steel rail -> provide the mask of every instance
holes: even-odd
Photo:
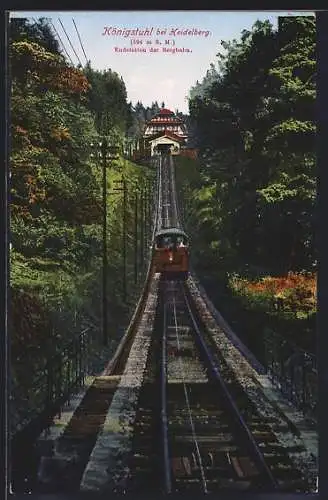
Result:
[[[206,478],[201,456],[198,442],[194,422],[192,416],[189,397],[188,394],[185,380],[185,376],[182,362],[181,357],[179,357],[180,371],[182,375],[182,381],[185,399],[188,411],[189,420],[196,452],[197,458],[199,464],[202,482],[204,493],[208,493]],[[180,350],[180,344],[178,330],[178,326],[176,310],[176,304],[175,300],[174,289],[173,290],[173,307],[174,323],[177,342],[178,350]]]
[[[166,321],[166,304],[164,304],[163,315],[163,323],[162,342],[161,357],[162,355],[161,364],[161,416],[163,440],[163,456],[164,462],[165,484],[165,493],[171,493],[172,489],[171,469],[169,452],[168,433],[167,401],[167,345],[166,347],[167,339],[166,334],[167,330]]]
[[[254,458],[259,468],[268,481],[271,487],[275,489],[279,488],[278,484],[266,462],[264,457],[245,421],[239,411],[234,400],[229,391],[217,366],[209,349],[204,340],[194,316],[183,284],[180,284],[185,300],[186,305],[194,328],[194,331],[198,340],[204,355],[209,364],[210,369],[214,378],[219,384],[222,390],[226,400],[234,416],[237,423],[244,434],[253,452]]]
[[[165,227],[167,228],[171,227],[172,223],[172,205],[171,194],[169,178],[168,165],[168,159],[166,156],[163,160],[164,168],[163,167],[164,176],[163,174],[164,182],[164,192],[163,190],[165,204],[164,202],[164,208],[165,214],[164,218],[165,222]],[[169,212],[169,208],[170,206],[170,210]]]
[[[161,222],[162,196],[161,198],[162,180],[161,162],[159,160],[159,163],[157,171],[157,200],[156,209],[155,222],[153,227],[153,231],[152,238],[154,240],[155,235],[157,231],[159,228],[159,222]]]
[[[170,190],[171,196],[172,211],[173,219],[173,223],[174,227],[180,228],[180,226],[177,209],[176,198],[176,194],[174,178],[173,173],[173,160],[171,156],[168,160],[169,168],[168,167],[169,173],[169,180],[171,188]]]
[[[174,191],[175,203],[176,210],[178,223],[179,223],[179,228],[184,229],[182,219],[180,210],[180,206],[177,193],[176,190],[176,177],[175,172],[176,172],[175,168],[175,164],[173,160],[173,158],[171,158],[172,168],[172,183]]]
[[[175,180],[174,171],[174,167],[173,158],[171,157],[170,156],[169,161],[170,178],[171,190],[171,195],[174,212],[174,226],[180,229],[181,228],[181,224],[179,216],[179,212],[177,204],[177,197]]]
[[[157,169],[158,175],[158,197],[157,214],[158,218],[157,219],[157,227],[155,224],[156,231],[160,230],[162,226],[162,221],[163,217],[162,210],[162,158],[159,158],[158,163],[158,171]]]

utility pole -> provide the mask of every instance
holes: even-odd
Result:
[[[148,255],[149,240],[148,235],[148,228],[149,224],[148,213],[148,200],[149,200],[148,196],[147,181],[145,181],[144,188],[145,203],[144,204],[144,246],[145,250],[147,249],[146,255],[143,257],[145,258],[144,263],[146,263],[146,258]]]
[[[149,179],[148,182],[148,217],[149,225],[151,225],[151,193],[151,184]]]
[[[147,240],[147,246],[148,248],[150,244],[151,230],[152,226],[151,219],[151,204],[152,206],[151,199],[151,192],[152,194],[151,187],[151,182],[148,178],[147,183],[147,200],[148,205],[147,216],[148,223]]]
[[[144,189],[145,191],[145,198],[144,217],[144,224],[145,230],[144,228],[145,241],[144,246],[145,244],[145,250],[147,250],[146,254],[147,252],[148,254],[148,224],[149,226],[148,217],[148,198],[147,181],[145,181]]]
[[[127,297],[127,261],[126,263],[127,255],[127,184],[125,178],[123,180],[123,299],[126,304]]]
[[[117,147],[109,145],[107,139],[104,137],[97,145],[91,144],[91,147],[100,148],[100,154],[102,169],[102,200],[103,222],[103,234],[102,277],[102,325],[103,345],[108,346],[108,318],[107,295],[107,218],[107,166],[108,168],[107,158],[113,159],[116,158],[115,153],[117,153],[118,149]],[[99,153],[96,153],[96,154],[99,159]],[[112,152],[114,155],[110,156]]]
[[[107,190],[107,158],[106,160],[107,152],[107,142],[105,138],[101,144],[102,165],[103,169],[103,277],[103,295],[102,299],[103,309],[103,343],[106,347],[108,343],[107,328],[108,323],[107,318],[107,252]]]
[[[134,281],[136,285],[138,278],[138,191],[136,187],[135,192],[135,214],[134,235]]]
[[[143,270],[144,254],[144,195],[143,186],[141,186],[140,203],[140,217],[141,221],[140,228],[140,270]]]
[[[117,183],[121,185],[121,187],[112,189],[115,191],[123,192],[123,223],[122,240],[123,272],[123,276],[122,293],[123,301],[126,302],[127,298],[127,239],[127,183],[125,177],[121,180],[114,181],[116,185]]]

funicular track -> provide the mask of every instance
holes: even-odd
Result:
[[[55,453],[44,460],[43,474],[45,479],[41,487],[45,491],[72,490],[116,492],[214,492],[219,490],[306,491],[306,485],[301,473],[296,470],[268,425],[258,414],[206,332],[205,319],[197,312],[187,283],[160,280],[160,276],[154,274],[150,257],[146,282],[134,315],[114,357],[101,377],[97,377],[62,435],[55,443]],[[158,161],[156,186],[157,196],[153,233],[162,228],[178,227],[182,230],[174,180],[174,166],[171,156],[162,156]]]
[[[136,491],[160,488],[164,492],[187,492],[191,490],[209,492],[225,489],[260,490],[307,491],[307,482],[291,462],[284,448],[280,445],[268,424],[257,412],[211,341],[207,336],[203,327],[206,320],[198,315],[187,283],[161,281],[160,285],[153,342],[147,368],[146,382],[141,391],[139,418],[136,422],[133,444],[133,458],[130,462],[131,480],[126,490]],[[175,191],[174,172],[172,158],[166,158],[163,163],[162,184],[162,227],[181,227],[177,199]]]
[[[163,327],[161,366],[161,380],[162,396],[161,416],[163,443],[163,457],[165,485],[166,492],[195,490],[206,493],[224,489],[301,491],[305,487],[302,476],[295,468],[284,451],[278,444],[268,425],[259,418],[255,408],[250,405],[247,399],[230,373],[219,365],[212,353],[196,314],[185,284],[176,282],[163,283],[162,298]],[[247,416],[240,411],[240,402],[247,410]]]
[[[161,196],[162,200],[161,205],[162,218],[158,228],[166,228],[173,227],[180,228],[180,224],[178,214],[176,198],[175,193],[175,185],[173,181],[173,169],[172,158],[169,156],[165,156],[161,161]]]

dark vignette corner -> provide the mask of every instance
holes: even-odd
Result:
[[[318,321],[317,325],[318,339],[319,393],[319,399],[320,403],[319,410],[319,486],[320,498],[328,498],[328,436],[327,431],[328,409],[326,393],[328,380],[327,359],[328,346],[327,339],[327,315],[326,311],[328,299],[327,286],[328,277],[327,268],[327,255],[328,251],[327,234],[327,227],[325,223],[325,214],[327,210],[327,196],[328,174],[326,166],[328,155],[327,146],[328,124],[328,95],[327,91],[328,83],[327,49],[328,41],[328,12],[317,12],[317,54],[318,58],[317,99],[318,132],[317,139],[318,183],[317,220],[317,243],[319,267],[318,280]]]
[[[320,498],[328,498],[328,437],[325,423],[328,419],[328,407],[326,395],[328,380],[327,359],[328,346],[326,336],[326,316],[325,311],[328,301],[327,285],[328,279],[325,257],[328,253],[327,232],[325,221],[325,206],[327,198],[327,192],[328,174],[326,166],[328,156],[327,149],[328,125],[328,66],[327,62],[328,28],[328,12],[318,12],[317,17],[318,49],[318,89],[317,102],[318,124],[317,154],[318,162],[318,188],[317,245],[319,257],[318,300],[318,350],[320,407],[319,417],[320,439],[320,459],[319,463],[320,477],[319,482]],[[7,355],[8,349],[6,321],[7,298],[8,244],[8,210],[7,202],[8,164],[7,152],[8,144],[7,138],[8,126],[8,92],[6,76],[7,72],[7,52],[6,47],[7,15],[2,11],[1,20],[1,32],[2,36],[1,51],[2,67],[6,68],[2,81],[2,104],[1,109],[6,110],[1,121],[1,130],[3,137],[3,162],[5,166],[3,178],[1,197],[1,228],[3,247],[2,275],[3,283],[1,290],[1,296],[4,306],[1,310],[2,327],[1,344],[1,387],[5,402],[7,394]],[[1,463],[6,464],[6,456],[7,452],[6,441],[7,434],[6,427],[6,406],[1,404],[2,439],[0,447],[2,452]],[[2,467],[4,473],[7,467]]]
[[[1,263],[1,285],[0,289],[1,303],[1,345],[0,352],[1,378],[0,385],[2,394],[1,415],[1,439],[0,448],[1,452],[0,463],[2,464],[1,471],[3,475],[3,486],[5,491],[8,492],[7,485],[8,452],[7,449],[7,429],[8,421],[7,417],[8,373],[7,311],[8,255],[7,247],[8,245],[8,225],[7,194],[8,172],[8,160],[7,156],[8,150],[7,138],[8,124],[8,109],[7,64],[7,28],[8,16],[7,12],[2,11],[0,16],[1,22],[1,26],[0,30],[1,34],[1,67],[3,68],[1,82],[1,103],[0,107],[2,114],[0,122],[2,146],[1,151],[3,169],[1,179],[1,217],[0,238],[2,249],[1,254],[2,258]]]

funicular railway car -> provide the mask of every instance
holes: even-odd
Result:
[[[155,271],[161,273],[164,279],[179,279],[184,280],[188,278],[189,262],[189,243],[187,234],[183,231],[177,228],[166,228],[158,231],[155,236],[154,249]]]

